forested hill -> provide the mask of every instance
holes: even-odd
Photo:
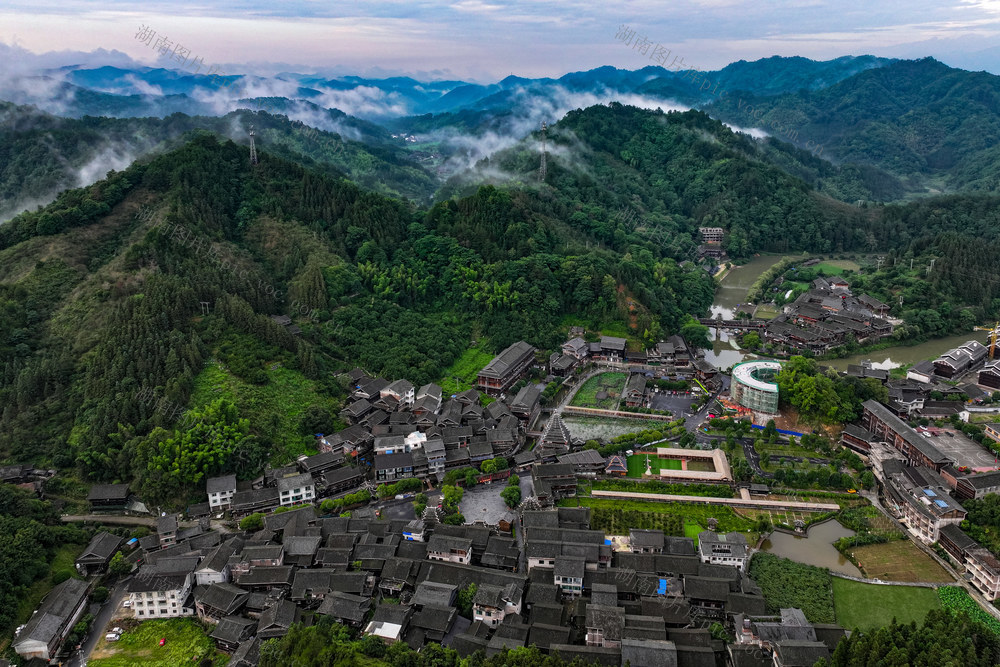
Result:
[[[737,91],[705,108],[713,115],[740,126],[768,128],[772,121],[797,132],[797,140],[824,146],[823,157],[839,162],[872,165],[910,180],[911,191],[978,191],[997,192],[1000,185],[1000,77],[984,72],[972,72],[951,68],[931,58],[916,61],[907,60],[869,69],[820,90],[801,90],[768,97]]]
[[[995,252],[997,200],[989,197],[952,197],[895,207],[858,208],[833,201],[760,159],[756,144],[698,112],[664,114],[615,105],[574,112],[551,130],[548,180],[538,183],[538,153],[528,141],[484,167],[510,172],[512,187],[483,186],[425,210],[262,151],[259,165],[250,167],[247,148],[204,134],[175,149],[83,189],[64,192],[53,204],[0,226],[0,456],[11,461],[79,468],[93,480],[128,482],[153,504],[176,505],[197,497],[205,477],[233,470],[244,477],[256,474],[267,459],[278,464],[311,449],[311,434],[333,430],[345,391],[336,373],[356,364],[392,379],[436,382],[471,344],[492,353],[521,338],[549,351],[563,341],[569,322],[621,331],[648,342],[681,329],[689,315],[702,315],[712,300],[715,282],[693,262],[698,225],[722,225],[734,256],[769,250],[833,252],[863,250],[949,258],[935,267],[956,284],[995,272]],[[993,286],[975,293],[979,309],[995,308]],[[270,318],[290,314],[300,337]],[[185,407],[193,410],[182,426],[177,419]]]
[[[247,144],[249,125],[254,126],[259,146],[307,167],[334,175],[344,174],[367,189],[427,202],[439,185],[438,180],[381,127],[334,110],[323,110],[323,122],[335,125],[351,136],[318,130],[282,116],[260,111],[239,110],[220,117],[188,116],[179,112],[163,118],[123,118],[89,117],[70,119],[53,116],[30,107],[18,106],[0,101],[0,221],[38,203],[49,204],[61,190],[89,184],[112,169],[123,169],[137,159],[182,145],[192,131],[206,130]]]
[[[682,260],[695,256],[699,226],[721,226],[728,231],[725,244],[731,256],[743,259],[756,252],[799,250],[832,252],[862,247],[876,213],[843,204],[813,191],[805,182],[770,164],[758,143],[698,111],[662,113],[614,103],[571,112],[550,130],[546,197],[556,197],[566,209],[568,222],[623,251],[637,242]],[[506,174],[510,182],[526,184],[537,182],[540,157],[538,136],[483,163],[475,173],[452,179],[440,193],[463,192],[463,182],[476,183],[492,174]],[[622,210],[634,212],[638,224],[632,225]]]
[[[183,147],[117,173],[91,187],[65,192],[54,204],[0,226],[0,453],[5,459],[80,468],[91,480],[127,481],[153,504],[175,505],[200,496],[205,477],[234,469],[243,477],[257,473],[265,459],[280,462],[310,449],[312,433],[332,431],[344,391],[334,373],[358,363],[371,372],[421,383],[436,381],[472,341],[492,352],[522,338],[547,349],[564,340],[566,319],[626,329],[650,339],[679,330],[686,313],[703,313],[712,299],[713,283],[705,271],[638,247],[633,254],[601,247],[592,235],[565,222],[570,213],[559,198],[485,187],[468,197],[421,210],[262,152],[259,165],[251,169],[246,148],[201,135]],[[303,333],[296,337],[268,316],[289,313]],[[177,418],[184,407],[195,410],[182,429]]]

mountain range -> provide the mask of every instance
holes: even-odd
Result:
[[[63,188],[89,184],[102,174],[168,147],[187,130],[202,129],[239,140],[256,121],[259,141],[303,163],[335,169],[369,188],[423,202],[452,190],[449,179],[470,183],[497,180],[475,167],[485,159],[530,137],[538,144],[540,123],[553,124],[572,110],[617,101],[647,109],[682,110],[697,108],[755,137],[765,159],[840,201],[895,201],[937,193],[970,191],[995,192],[1000,185],[998,76],[950,68],[932,59],[913,61],[847,56],[828,61],[773,57],[752,62],[738,61],[714,72],[698,73],[698,80],[713,83],[710,91],[687,73],[651,66],[632,71],[604,67],[554,78],[530,79],[512,76],[488,85],[457,81],[419,81],[406,77],[375,79],[348,76],[333,79],[288,72],[269,77],[242,74],[222,78],[162,68],[68,66],[6,77],[0,88],[0,97],[14,104],[1,108],[0,155],[12,156],[0,164],[0,219],[52,198]],[[85,116],[108,117],[97,124]],[[236,109],[258,109],[254,116]]]

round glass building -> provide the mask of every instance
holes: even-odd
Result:
[[[731,398],[742,406],[757,412],[776,414],[778,410],[779,389],[773,379],[781,369],[781,363],[774,361],[752,361],[739,364],[733,368],[730,392]]]

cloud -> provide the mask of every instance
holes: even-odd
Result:
[[[362,117],[395,116],[402,116],[411,113],[405,101],[399,94],[385,91],[371,86],[359,86],[346,90],[340,90],[324,87],[319,88],[322,94],[315,102],[326,108],[336,108],[350,115]]]
[[[133,74],[129,74],[123,78],[124,82],[129,84],[134,92],[142,95],[163,96],[164,92],[160,87],[149,83],[139,78]],[[131,92],[127,92],[123,94],[131,94]]]
[[[119,171],[124,170],[138,158],[140,154],[131,144],[115,143],[100,147],[87,162],[76,170],[76,187],[83,187],[88,186],[104,178],[108,172],[112,170]]]
[[[763,139],[771,135],[764,130],[757,128],[746,128],[729,123],[723,122],[724,125],[734,132],[744,133],[753,137],[756,139]]]
[[[641,108],[686,111],[688,107],[669,100],[609,90],[600,93],[571,91],[563,86],[557,84],[541,87],[517,87],[512,92],[513,113],[495,118],[498,127],[477,133],[464,133],[452,128],[417,136],[418,141],[438,142],[457,152],[443,166],[443,171],[448,175],[472,168],[482,159],[513,146],[538,129],[543,121],[554,124],[572,110],[616,102]],[[559,150],[554,146],[550,146],[550,152]]]

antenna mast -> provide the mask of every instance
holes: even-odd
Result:
[[[250,162],[252,166],[258,164],[258,160],[255,145],[253,126],[251,125],[249,130],[250,142]]]
[[[541,182],[545,182],[547,173],[546,152],[546,123],[543,121],[541,125],[542,150],[539,175]]]

